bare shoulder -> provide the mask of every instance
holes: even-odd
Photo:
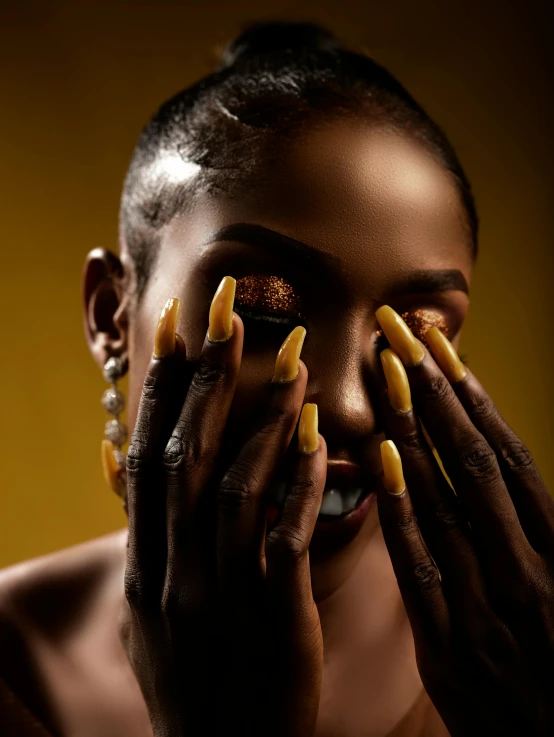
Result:
[[[113,592],[120,590],[125,562],[126,530],[120,530],[114,533],[0,570],[0,669],[7,649],[13,656],[14,645],[24,639],[38,637],[45,640],[60,641],[77,627],[90,611]]]
[[[117,622],[122,598],[127,536],[126,529],[61,551],[24,562],[0,571],[0,676],[27,710],[52,734],[93,733],[82,731],[82,727],[105,713],[109,689],[113,701],[113,683],[122,690],[122,682],[129,681],[128,666],[119,640]]]

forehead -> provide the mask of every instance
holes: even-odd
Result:
[[[376,127],[351,119],[307,126],[300,134],[288,139],[273,140],[266,170],[253,172],[248,184],[229,196],[201,197],[194,209],[167,229],[170,236],[186,237],[185,231],[201,241],[212,231],[235,222],[256,223],[293,237],[341,261],[341,270],[350,273],[352,278],[386,280],[420,269],[460,269],[469,282],[472,264],[470,238],[460,198],[450,174],[420,143],[399,132]]]

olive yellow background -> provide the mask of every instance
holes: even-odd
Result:
[[[328,25],[347,42],[365,49],[399,78],[449,134],[473,183],[481,218],[480,258],[472,290],[471,314],[464,332],[462,350],[500,408],[531,449],[550,489],[554,490],[554,429],[552,253],[553,237],[552,55],[546,4],[531,0],[514,4],[471,1],[274,0],[267,5],[253,0],[180,2],[62,1],[27,2],[4,2],[0,11],[0,193],[2,258],[0,263],[1,437],[0,566],[41,554],[117,529],[126,522],[121,507],[102,480],[99,450],[106,415],[98,401],[106,385],[88,353],[82,330],[80,283],[84,254],[97,245],[116,249],[118,204],[123,177],[141,126],[162,101],[209,71],[217,49],[249,20],[272,18],[315,20]]]

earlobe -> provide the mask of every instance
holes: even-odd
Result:
[[[114,356],[120,358],[126,366],[128,358],[128,301],[124,285],[124,268],[120,259],[108,249],[97,248],[89,252],[85,261],[83,273],[83,301],[85,334],[90,351],[97,364],[102,368],[109,357]]]

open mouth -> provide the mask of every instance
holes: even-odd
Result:
[[[326,482],[317,522],[322,523],[329,523],[342,521],[362,506],[367,498],[374,490],[374,484],[371,479],[365,479],[363,484],[359,467],[349,462],[343,461],[329,461]],[[274,518],[282,507],[289,488],[287,481],[281,479],[275,481],[269,491],[270,506],[274,509]]]
[[[372,489],[365,489],[361,486],[339,486],[335,483],[327,482],[323,493],[321,506],[318,517],[318,521],[331,521],[338,520],[345,517],[358,507],[368,495]],[[269,494],[271,504],[281,510],[288,488],[286,481],[281,481],[275,483]]]

